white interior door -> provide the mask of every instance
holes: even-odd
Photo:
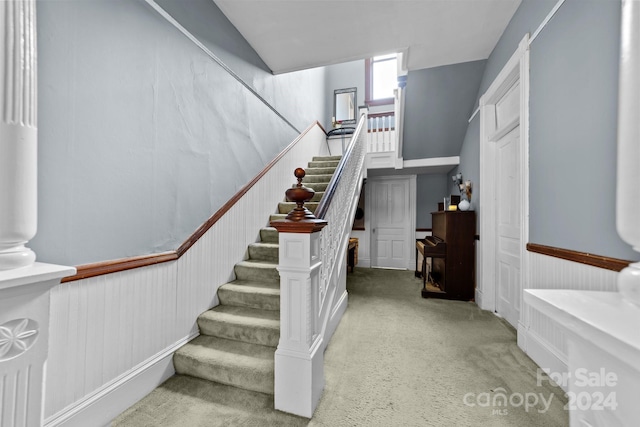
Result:
[[[521,187],[521,172],[519,167],[520,149],[520,130],[518,126],[496,142],[496,158],[497,162],[496,181],[497,190],[496,195],[496,227],[497,233],[496,240],[496,311],[516,328],[518,323],[522,296],[522,284],[520,279],[521,257]]]
[[[390,177],[382,179],[369,179],[372,212],[371,217],[371,240],[372,256],[371,263],[372,267],[406,269],[410,258],[409,250],[410,204],[410,179],[406,177]]]

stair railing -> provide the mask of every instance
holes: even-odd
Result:
[[[358,124],[349,144],[339,163],[315,212],[315,217],[304,209],[303,203],[311,198],[301,182],[305,170],[297,169],[295,174],[299,179],[297,190],[287,192],[288,198],[300,193],[300,201],[295,200],[298,206],[286,219],[270,222],[279,232],[280,314],[280,338],[275,357],[275,409],[311,418],[321,396],[324,386],[324,351],[347,307],[346,276],[346,256],[350,231],[353,222],[365,171],[364,167],[367,148],[366,109],[362,109]]]
[[[367,133],[366,124],[367,119],[365,110],[350,142],[315,212],[317,218],[327,221],[328,225],[322,229],[320,236],[320,253],[322,264],[320,268],[320,280],[318,292],[318,319],[320,323],[316,332],[330,338],[337,325],[332,323],[332,317],[336,315],[327,311],[337,309],[338,300],[344,296],[346,305],[346,256],[349,237],[356,211],[365,170],[366,144]],[[334,304],[327,304],[328,300]],[[328,344],[328,338],[324,344]]]

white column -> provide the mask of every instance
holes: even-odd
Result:
[[[640,252],[640,180],[640,0],[623,0],[622,7],[621,54],[620,65],[618,141],[617,209],[617,230],[622,239],[633,246],[634,250]],[[624,298],[640,306],[640,262],[631,265],[620,272],[618,279],[618,287]]]
[[[49,292],[52,287],[59,283],[61,278],[75,273],[75,268],[36,263],[29,267],[0,272],[0,410],[0,427],[37,427],[42,425],[45,363],[48,355],[49,316]]]
[[[24,246],[36,233],[37,217],[37,92],[35,0],[2,0],[0,4],[0,256],[0,271],[31,265],[35,262],[35,253]]]
[[[322,394],[324,386],[324,365],[322,345],[322,339],[319,333],[319,278],[321,264],[319,239],[321,227],[314,231],[283,231],[275,221],[271,224],[279,229],[279,245],[280,301],[280,327],[281,333],[278,347],[275,354],[275,408],[282,411],[311,418]],[[290,222],[281,225],[304,225],[305,220],[298,223]]]

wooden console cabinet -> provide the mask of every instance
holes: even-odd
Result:
[[[422,291],[422,297],[442,298],[468,301],[474,298],[475,288],[474,272],[475,266],[475,247],[476,219],[474,211],[440,211],[432,213],[432,236],[426,236],[424,243],[424,256],[433,258],[431,271]]]

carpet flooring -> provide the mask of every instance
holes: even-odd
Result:
[[[403,271],[357,268],[348,277],[349,306],[325,353],[325,372],[326,384],[323,396],[311,420],[274,411],[272,396],[237,389],[185,376],[175,376],[113,421],[113,427],[172,426],[188,427],[209,426],[517,426],[569,426],[568,414],[563,408],[566,401],[561,389],[551,386],[547,380],[537,385],[537,366],[517,347],[515,329],[493,314],[479,309],[474,303],[420,298],[421,280],[415,278],[412,271]]]

